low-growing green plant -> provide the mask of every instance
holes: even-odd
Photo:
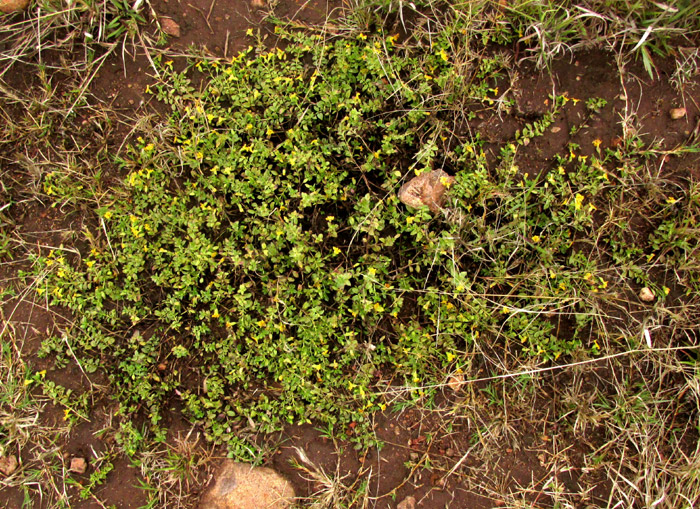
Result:
[[[546,363],[577,351],[597,355],[602,348],[595,333],[602,305],[610,298],[610,264],[626,260],[632,277],[646,284],[637,261],[643,253],[626,251],[625,224],[610,223],[602,235],[613,261],[579,242],[584,233],[602,222],[602,212],[616,199],[611,178],[624,178],[624,170],[610,168],[630,154],[572,144],[547,167],[532,174],[519,168],[519,152],[545,135],[557,114],[580,99],[550,97],[552,110],[526,124],[500,148],[497,164],[489,164],[479,134],[452,141],[447,127],[464,113],[453,106],[458,95],[481,107],[508,107],[510,99],[498,97],[498,80],[508,59],[472,57],[474,66],[455,61],[449,32],[441,35],[428,55],[401,47],[397,37],[365,34],[327,39],[277,28],[285,48],[250,48],[228,62],[197,61],[186,72],[176,72],[172,62],[159,60],[160,80],[148,89],[172,109],[168,123],[156,132],[143,133],[120,160],[125,185],[100,198],[80,257],[54,251],[36,260],[39,294],[73,311],[78,319],[64,341],[47,340],[43,352],[60,353],[69,344],[88,373],[103,365],[118,390],[124,416],[141,412],[157,430],[166,402],[176,394],[188,418],[201,423],[210,439],[228,444],[233,455],[256,459],[257,451],[243,438],[252,431],[274,431],[286,423],[317,422],[368,445],[369,414],[387,407],[375,389],[397,383],[409,389],[414,400],[429,402],[446,371],[466,368],[465,352],[477,341],[500,345],[516,355]],[[456,176],[443,215],[408,209],[396,198],[399,187],[415,175],[439,167]],[[53,199],[97,202],[94,194],[77,192],[63,176],[51,173],[43,186]],[[652,249],[669,255],[691,249],[670,216]],[[145,434],[126,421],[116,438],[130,455],[136,453]],[[206,76],[200,87],[190,80],[194,72]],[[593,98],[592,108],[605,106]]]

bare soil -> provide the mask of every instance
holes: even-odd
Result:
[[[302,496],[312,495],[319,487],[290,462],[300,447],[315,464],[329,473],[340,472],[349,482],[371,470],[369,490],[375,508],[393,508],[407,496],[415,496],[418,508],[497,508],[502,499],[487,486],[500,486],[504,493],[532,483],[542,488],[548,480],[546,464],[562,452],[551,444],[568,444],[566,468],[556,474],[570,492],[589,493],[588,504],[606,505],[609,488],[598,474],[581,470],[583,456],[591,453],[604,437],[589,436],[584,442],[557,425],[561,388],[570,382],[569,374],[552,372],[540,382],[552,399],[533,401],[532,418],[509,424],[510,433],[503,436],[499,449],[481,450],[477,430],[485,423],[509,417],[492,405],[480,386],[457,392],[447,388],[430,411],[413,409],[375,416],[374,429],[384,447],[361,455],[349,444],[335,443],[312,426],[290,426],[277,436],[260,437],[260,442],[277,449],[267,464],[287,476]],[[651,80],[640,64],[629,65],[621,79],[613,54],[593,50],[555,61],[550,73],[538,71],[529,63],[516,66],[516,111],[501,116],[481,111],[468,128],[485,136],[492,150],[511,137],[516,130],[547,110],[552,90],[582,100],[559,114],[549,135],[534,140],[518,158],[521,171],[534,175],[551,166],[552,155],[563,152],[570,141],[579,144],[583,153],[593,153],[593,140],[600,139],[602,149],[615,146],[622,135],[620,121],[629,102],[635,106],[645,141],[661,141],[660,149],[671,150],[698,131],[700,110],[689,94],[683,99],[669,83],[672,66],[659,59],[659,79]],[[228,58],[249,44],[244,31],[253,26],[272,34],[263,21],[264,11],[243,0],[152,1],[156,17],[167,16],[180,25],[181,37],[169,40],[169,48],[184,52],[192,45],[219,57]],[[160,115],[166,110],[143,91],[153,80],[148,59],[137,51],[136,55],[111,55],[89,88],[96,107],[106,105],[128,118],[145,113]],[[49,360],[35,356],[42,339],[58,332],[63,319],[59,310],[47,311],[45,307],[22,298],[5,303],[2,314],[24,340],[24,354],[34,369],[48,369],[47,378],[78,393],[107,381],[98,374],[87,377],[76,364],[55,371]],[[65,473],[83,481],[90,477],[92,459],[109,445],[97,433],[107,427],[116,410],[114,402],[107,398],[95,403],[89,420],[74,427],[67,440],[58,445],[67,463],[75,456],[88,459],[88,471],[81,475]],[[32,202],[13,210],[17,233],[35,240],[37,248],[62,244],[61,232],[80,229],[80,217],[64,217],[60,210]],[[107,506],[136,509],[146,503],[141,474],[125,457],[117,457],[114,469],[94,494]],[[340,2],[281,0],[274,13],[302,24],[321,22]],[[658,163],[670,179],[700,178],[698,156],[660,157]],[[193,502],[207,480],[208,470],[225,451],[215,450],[209,464],[190,485]],[[7,80],[19,89],[35,86],[25,67],[16,66]],[[22,505],[22,496],[18,489],[0,489],[0,506],[13,509]],[[184,436],[193,428],[174,411],[169,418],[173,437]],[[588,114],[583,100],[590,97],[602,97],[611,105],[595,115]],[[4,285],[17,284],[17,265],[0,265],[0,280]],[[76,488],[68,486],[75,507],[83,509],[105,507],[94,499],[80,501]],[[60,424],[63,412],[48,404],[40,417],[48,424]],[[548,495],[533,491],[530,496],[532,507],[549,507]],[[586,383],[604,384],[610,368],[603,365]],[[682,106],[687,109],[686,117],[672,121],[668,110]],[[125,141],[115,135],[104,142],[114,150]],[[651,227],[640,210],[640,227]],[[118,130],[122,137],[130,135],[128,124]],[[514,56],[517,48],[496,48]],[[39,498],[32,507],[47,507]],[[477,415],[469,409],[482,408]],[[26,454],[34,447],[28,443]]]

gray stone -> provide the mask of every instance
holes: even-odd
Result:
[[[232,460],[224,460],[218,468],[213,480],[200,500],[199,509],[286,509],[292,507],[295,497],[294,489],[291,483],[274,470],[262,467],[255,467],[249,464],[236,462]]]

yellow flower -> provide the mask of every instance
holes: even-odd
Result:
[[[592,143],[596,149],[600,149],[599,148],[602,142],[600,139],[594,139]]]
[[[382,305],[378,303],[374,303],[373,307],[374,311],[380,313],[384,312],[384,309]]]
[[[677,203],[678,200],[677,199],[673,197],[668,197],[666,201],[667,203],[672,205],[676,203]]]
[[[536,235],[532,236],[532,242],[535,243],[539,243],[541,241],[541,237],[539,235]]]
[[[578,193],[575,196],[575,209],[577,210],[581,210],[582,204],[585,198],[584,196]]]

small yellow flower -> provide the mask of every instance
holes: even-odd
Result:
[[[334,246],[333,249],[333,255],[336,256],[341,253],[341,250],[337,247]]]
[[[541,237],[539,235],[536,235],[532,236],[532,242],[535,243],[539,243],[541,241]]]
[[[666,201],[667,203],[672,205],[678,202],[678,200],[677,199],[673,197],[668,197]]]
[[[602,142],[600,139],[594,139],[592,143],[596,149],[600,149],[599,148]]]
[[[380,313],[384,312],[384,309],[382,305],[378,303],[374,303],[373,306],[374,311],[378,313]]]
[[[253,36],[253,30],[252,28],[248,28],[246,31],[246,35],[249,36]]]
[[[583,201],[584,201],[585,197],[582,195],[578,193],[575,196],[575,209],[577,210],[581,210]]]

